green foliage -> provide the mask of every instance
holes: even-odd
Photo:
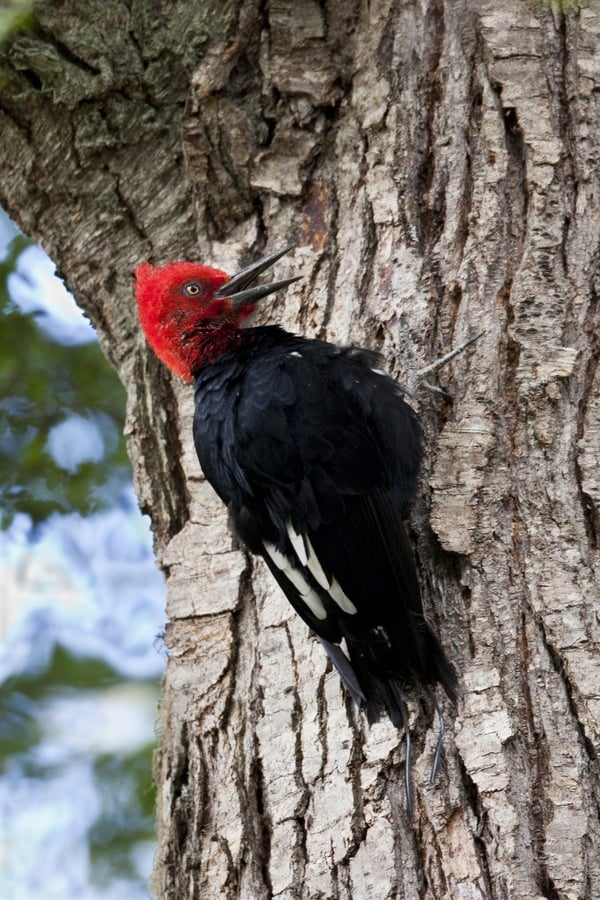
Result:
[[[0,527],[7,527],[17,512],[29,513],[34,523],[39,523],[55,512],[62,513],[77,511],[85,514],[97,511],[114,502],[131,475],[122,434],[125,404],[124,389],[96,343],[65,346],[52,341],[38,326],[35,315],[23,313],[10,300],[6,283],[21,252],[30,242],[19,236],[13,241],[9,255],[0,266]],[[100,461],[85,461],[68,471],[54,460],[48,449],[48,440],[53,429],[74,415],[78,415],[97,426]]]
[[[100,813],[89,833],[90,850],[95,882],[107,888],[117,872],[121,878],[136,879],[133,850],[138,843],[155,841],[154,822],[155,790],[151,776],[154,747],[152,743],[125,757],[105,754],[96,757],[94,768],[97,783],[106,787],[100,791],[101,803]]]
[[[0,720],[4,723],[0,733],[0,776],[17,782],[27,779],[33,784],[43,784],[72,770],[79,771],[82,764],[90,764],[100,809],[87,834],[94,883],[110,892],[111,882],[126,880],[143,890],[136,864],[138,848],[150,846],[155,841],[154,816],[155,791],[151,774],[155,742],[152,734],[140,735],[139,746],[112,753],[102,749],[67,747],[58,755],[47,752],[47,747],[57,740],[52,714],[53,705],[74,703],[74,714],[82,714],[81,701],[87,697],[91,706],[106,690],[127,688],[128,682],[101,659],[74,656],[57,644],[43,672],[27,672],[11,677],[0,686]],[[158,704],[159,686],[155,679],[136,682],[151,706]]]
[[[30,28],[35,24],[36,18],[32,9],[33,5],[32,0],[4,0],[0,7],[0,44],[13,32]]]
[[[43,740],[43,728],[41,710],[48,701],[58,696],[76,696],[82,692],[92,692],[109,687],[122,680],[104,660],[86,657],[74,657],[60,645],[56,645],[41,678],[39,671],[26,671],[19,675],[10,677],[0,686],[0,719],[5,725],[0,734],[0,776],[5,774],[6,766],[19,757],[25,762],[35,745]],[[29,775],[40,776],[45,773],[30,762],[25,767]]]

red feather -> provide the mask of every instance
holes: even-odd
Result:
[[[237,342],[235,335],[241,322],[249,313],[244,309],[233,311],[228,298],[213,299],[215,292],[230,278],[225,272],[199,264],[187,262],[176,262],[157,268],[146,262],[137,268],[135,290],[141,324],[149,343],[159,358],[176,374],[188,382],[193,381],[193,373],[205,362]],[[193,297],[186,295],[185,286],[193,281],[200,286],[201,292]]]

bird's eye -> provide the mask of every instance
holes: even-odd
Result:
[[[197,297],[204,293],[204,288],[199,282],[195,281],[190,281],[185,284],[183,288],[184,294],[189,297]]]

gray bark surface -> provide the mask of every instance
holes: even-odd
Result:
[[[160,898],[354,898],[494,898],[588,900],[600,896],[600,691],[598,574],[600,401],[598,315],[600,212],[600,8],[501,0],[285,2],[55,2],[37,4],[38,27],[9,39],[0,66],[0,200],[23,229],[46,247],[95,325],[129,392],[129,440],[140,503],[153,516],[157,556],[168,578],[169,656],[161,715],[161,748],[157,759],[159,844],[153,888]],[[421,393],[413,400],[426,429],[428,452],[411,530],[429,616],[462,677],[457,714],[444,704],[446,764],[436,786],[427,785],[437,726],[431,703],[415,697],[411,705],[416,809],[412,823],[404,811],[402,738],[388,722],[366,729],[316,643],[274,587],[264,567],[234,545],[219,501],[202,477],[191,442],[192,390],[173,381],[143,345],[131,290],[131,270],[144,259],[195,258],[228,270],[292,239],[299,245],[276,273],[305,277],[262,311],[263,319],[306,334],[380,349],[399,382],[474,332],[486,329],[480,341],[439,374],[448,398]]]

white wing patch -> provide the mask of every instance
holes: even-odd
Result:
[[[329,595],[343,611],[349,614],[354,614],[357,612],[357,608],[347,596],[337,581],[334,577],[328,590]]]
[[[290,520],[286,526],[287,533],[293,549],[301,566],[307,569],[321,588],[327,592],[329,596],[343,612],[351,615],[357,613],[357,608],[344,592],[336,578],[330,579],[326,574],[317,556],[313,546],[309,538],[296,532]],[[322,601],[317,593],[310,585],[300,570],[292,565],[289,559],[272,544],[265,541],[265,549],[275,564],[296,588],[300,594],[302,599],[318,619],[325,619],[327,614]]]
[[[291,520],[288,520],[287,525],[287,532],[291,543],[302,565],[307,567],[308,561],[307,552],[303,536],[299,535],[294,529]]]
[[[286,556],[279,551],[271,542],[264,542],[264,548],[276,566],[285,574],[287,574],[286,570],[290,567],[290,563]]]
[[[308,583],[300,571],[292,566],[288,559],[272,544],[268,542],[264,542],[264,548],[274,563],[283,573],[299,592],[302,600],[309,608],[316,617],[321,620],[325,619],[327,615],[326,611],[320,598],[316,592]]]
[[[308,568],[319,585],[328,591],[330,586],[330,582],[322,567],[309,538],[307,536],[306,541],[308,549]]]

